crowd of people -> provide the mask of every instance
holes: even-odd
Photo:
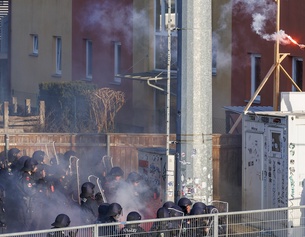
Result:
[[[0,227],[4,233],[49,229],[51,224],[54,229],[68,227],[71,221],[69,216],[73,217],[74,225],[80,225],[110,223],[123,221],[123,208],[126,215],[126,221],[138,221],[147,216],[147,203],[151,202],[154,195],[142,175],[136,172],[130,172],[124,180],[124,170],[117,166],[112,167],[109,171],[99,176],[97,185],[89,181],[79,184],[77,174],[71,170],[71,157],[78,156],[74,151],[70,150],[63,154],[58,154],[46,162],[46,155],[44,151],[40,150],[35,151],[31,156],[22,155],[21,151],[17,148],[13,148],[6,152],[0,152]],[[177,236],[177,230],[181,230],[182,223],[185,230],[188,224],[187,220],[183,223],[175,221],[162,222],[155,222],[149,230],[145,230],[138,224],[128,224],[121,228],[117,225],[103,227],[103,224],[99,229],[99,236],[115,235],[126,236],[137,233],[137,236],[149,236],[153,237],[164,236]],[[153,218],[165,218],[210,213],[214,206],[208,206],[200,202],[192,203],[190,199],[183,197],[176,204],[170,201],[166,202],[153,214]],[[203,223],[191,223],[202,227],[195,232],[189,233],[185,236],[205,236],[209,230],[207,220]],[[55,230],[47,236],[64,236],[66,235]],[[77,232],[70,232],[69,236],[77,236]]]

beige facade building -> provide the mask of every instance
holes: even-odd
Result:
[[[53,1],[45,0],[33,0],[29,2],[28,0],[11,1],[11,58],[10,62],[11,66],[11,82],[12,94],[21,101],[27,98],[35,100],[39,90],[38,86],[40,82],[61,81],[71,81],[72,51],[71,39],[72,35],[72,0],[57,0]]]
[[[121,80],[119,84],[100,82],[99,87],[110,87],[131,93],[128,97],[128,111],[124,111],[123,120],[129,110],[127,127],[134,127],[137,132],[166,133],[166,87],[168,54],[167,45],[168,33],[167,28],[169,15],[172,21],[171,44],[171,107],[170,120],[171,132],[175,132],[176,127],[177,69],[177,50],[178,46],[177,37],[177,23],[178,19],[177,8],[177,1],[171,1],[171,15],[167,14],[168,9],[167,0],[133,0],[133,18],[132,27],[127,26],[132,30],[132,42],[131,53],[132,62],[125,64],[125,68],[119,71]],[[11,84],[12,94],[22,101],[26,98],[30,98],[35,101],[39,90],[38,85],[42,82],[56,82],[78,80],[83,77],[78,78],[79,63],[76,59],[75,55],[85,54],[82,49],[74,43],[80,41],[73,38],[80,29],[75,29],[75,21],[79,18],[73,14],[73,9],[82,10],[82,2],[69,0],[13,0],[11,7]],[[231,93],[231,11],[224,12],[223,6],[229,3],[229,0],[212,1],[213,17],[213,71],[212,79],[213,87],[213,133],[225,133],[225,116],[224,105],[230,105]],[[93,47],[97,45],[96,40],[87,29],[81,38],[93,40]],[[94,56],[106,51],[93,49]],[[97,66],[93,60],[93,75],[96,68],[100,67],[102,60]],[[98,1],[101,6],[108,1]],[[97,72],[99,76],[93,76],[97,79],[102,72]],[[101,29],[95,28],[100,32],[106,32]],[[121,41],[123,50],[125,44]],[[104,46],[110,53],[108,46]],[[108,57],[109,62],[114,60]],[[128,86],[132,83],[132,89]],[[106,36],[100,33],[101,37]],[[82,57],[78,56],[78,60]]]

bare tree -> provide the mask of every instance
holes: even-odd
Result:
[[[120,109],[121,109],[125,102],[125,96],[124,92],[119,91],[115,91],[109,88],[101,88],[94,91],[88,91],[87,95],[89,99],[89,103],[91,106],[91,110],[95,119],[98,130],[98,132],[107,132],[114,131],[114,122],[115,116]]]

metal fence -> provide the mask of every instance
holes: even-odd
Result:
[[[29,236],[33,237],[50,236],[88,237],[107,236],[139,236],[164,237],[171,236],[196,237],[202,236],[251,237],[263,237],[267,236],[278,237],[299,237],[304,236],[305,230],[304,213],[305,215],[305,206],[294,207],[273,209],[247,211],[239,212],[228,212],[224,213],[218,212],[211,214],[192,216],[177,217],[158,219],[154,219],[130,222],[122,222],[71,227],[19,233],[1,234],[0,237],[5,236]]]

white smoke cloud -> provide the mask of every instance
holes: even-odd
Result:
[[[104,42],[110,42],[118,39],[113,38],[119,36],[122,41],[128,46],[131,47],[132,45],[133,33],[132,29],[134,26],[138,30],[142,28],[141,33],[143,34],[146,32],[145,27],[147,28],[147,22],[148,20],[144,11],[135,11],[132,7],[120,6],[110,1],[105,1],[100,3],[92,4],[88,4],[87,8],[83,11],[81,16],[79,17],[80,25],[84,31],[89,28],[94,28],[100,32],[100,40]]]
[[[284,32],[286,31],[280,30],[279,32],[268,35],[269,34],[262,35],[262,38],[268,41],[274,41],[279,40],[279,43],[284,45],[292,43],[291,42],[289,38],[288,38],[289,36]]]
[[[271,0],[233,0],[234,4],[233,8],[239,6],[243,13],[248,14],[252,16],[252,22],[251,27],[253,31],[263,39],[269,41],[274,41],[279,40],[279,43],[284,45],[291,43],[289,38],[289,34],[288,36],[283,29],[278,32],[270,33],[266,32],[266,27],[269,23],[273,24],[275,29],[276,23],[277,8],[277,4],[275,1]]]

